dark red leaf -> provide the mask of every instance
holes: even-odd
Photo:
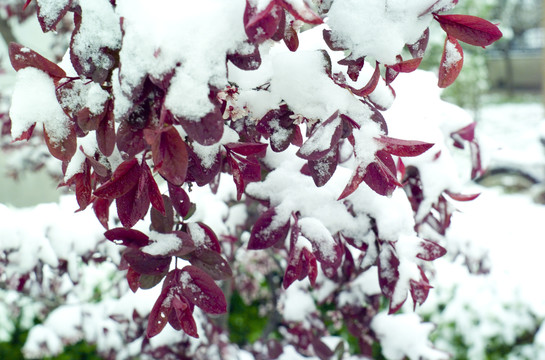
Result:
[[[283,40],[286,46],[290,51],[295,52],[297,49],[299,45],[299,41],[297,33],[293,26],[293,22],[290,23],[290,24],[285,27],[284,36],[283,35]]]
[[[136,157],[121,163],[112,174],[112,178],[95,190],[94,195],[101,198],[110,199],[116,199],[128,192],[137,185],[141,174],[141,168]]]
[[[210,250],[206,249],[197,249],[192,255],[189,259],[190,263],[204,271],[209,275],[215,280],[224,280],[228,278],[232,277],[232,271],[228,263],[220,254],[215,251]]]
[[[375,153],[375,161],[368,165],[363,180],[368,186],[379,195],[388,196],[392,194],[396,187],[401,187],[402,186],[397,179],[396,174],[396,168],[395,163],[391,155],[382,150]]]
[[[435,144],[420,141],[410,140],[405,140],[393,138],[383,135],[378,138],[374,139],[383,145],[382,150],[392,155],[406,157],[411,157],[420,155],[426,151]]]
[[[246,156],[253,155],[264,156],[268,145],[261,143],[228,143],[224,145],[227,149],[236,153],[240,155]]]
[[[419,265],[419,269],[421,274],[421,279],[418,281],[411,279],[409,283],[410,283],[410,290],[411,296],[413,300],[414,306],[413,310],[415,309],[417,304],[422,305],[428,297],[429,291],[432,287],[429,282],[423,271]]]
[[[185,218],[189,212],[191,205],[190,199],[185,190],[181,187],[173,185],[170,183],[168,183],[168,189],[172,205],[178,214],[183,218]]]
[[[23,132],[20,136],[13,140],[13,142],[18,141],[26,140],[28,141],[32,135],[33,132],[36,125],[36,123],[33,123],[28,129]]]
[[[290,223],[289,218],[285,220],[283,219],[279,219],[274,207],[272,207],[262,214],[255,223],[252,229],[248,245],[248,249],[253,250],[264,249],[268,248],[285,239],[288,233]]]
[[[375,70],[374,70],[373,74],[368,82],[365,86],[360,89],[353,89],[351,88],[352,93],[358,96],[363,97],[369,96],[375,89],[378,84],[378,82],[380,78],[380,71],[379,64],[380,63],[376,62]]]
[[[423,238],[420,244],[421,249],[416,257],[422,260],[432,261],[445,255],[447,250],[433,241],[424,239]]]
[[[332,148],[337,145],[342,135],[342,122],[338,111],[337,111],[325,121],[320,123],[314,130],[310,137],[306,140],[298,151],[297,156],[307,160],[318,160],[328,154]]]
[[[163,197],[147,163],[144,161],[142,164],[142,171],[141,175],[142,179],[147,185],[147,190],[142,190],[148,192],[150,201],[152,206],[162,215],[166,215],[165,211],[165,205],[163,199]]]
[[[429,28],[426,28],[426,29],[420,38],[413,44],[407,44],[407,47],[410,53],[413,58],[422,58],[424,54],[428,44],[429,40]]]
[[[117,214],[123,226],[129,228],[133,227],[139,220],[144,218],[148,211],[150,205],[150,201],[148,189],[147,178],[146,176],[140,176],[138,183],[126,193],[116,199]]]
[[[173,297],[173,293],[170,291],[163,291],[159,296],[154,305],[151,311],[148,319],[148,323],[146,333],[147,338],[150,338],[160,333],[167,324],[170,313],[173,309],[171,304]]]
[[[72,0],[68,0],[63,5],[63,2],[57,2],[49,3],[46,10],[45,15],[41,13],[43,5],[38,1],[36,5],[37,9],[37,14],[40,25],[44,33],[49,31],[56,30],[56,26],[59,22],[66,14],[72,5]],[[54,8],[51,7],[53,3]],[[27,5],[29,2],[27,0]]]
[[[19,44],[13,42],[9,44],[9,55],[12,66],[16,71],[28,67],[33,67],[43,71],[56,80],[66,77],[66,74],[62,68],[30,49]]]
[[[379,284],[383,295],[392,300],[396,285],[399,279],[399,268],[400,262],[396,255],[395,250],[391,244],[385,242],[380,252],[377,263],[378,267]],[[390,308],[390,314],[398,310]],[[397,305],[402,306],[399,304],[395,304]]]
[[[358,78],[361,71],[364,65],[365,61],[365,57],[354,58],[351,56],[349,56],[339,61],[338,62],[339,65],[344,65],[348,66],[347,71],[347,73],[351,80],[355,82]]]
[[[211,277],[202,270],[194,266],[187,266],[182,269],[180,277],[182,287],[181,291],[184,297],[207,313],[212,314],[224,314],[227,310],[227,305],[224,294]]]
[[[463,144],[462,140],[465,140],[470,142],[474,141],[475,137],[475,128],[477,124],[476,122],[473,122],[468,125],[452,133],[451,132],[451,136],[463,149]]]
[[[157,232],[166,234],[171,233],[174,226],[174,211],[170,199],[167,195],[161,195],[162,203],[164,206],[164,213],[162,213],[154,207],[150,210],[151,225],[152,229]],[[149,199],[152,201],[153,205],[153,200]]]
[[[141,274],[154,275],[159,275],[167,273],[172,259],[171,256],[154,256],[143,252],[137,249],[133,248],[128,248],[122,253],[122,258],[137,272]]]
[[[332,35],[332,31],[330,30],[324,29],[322,35],[323,33],[323,36],[324,40],[330,49],[334,51],[341,51],[345,50],[344,46],[341,42],[335,41]]]
[[[441,88],[445,88],[451,85],[456,79],[461,71],[463,64],[463,50],[461,46],[455,38],[449,35],[448,34],[445,43],[439,68],[438,79],[438,86]]]
[[[421,63],[422,59],[421,57],[417,57],[419,58],[414,58],[409,60],[401,61],[393,65],[387,66],[389,68],[397,72],[408,73],[415,71]]]
[[[105,232],[104,235],[107,239],[119,245],[122,245],[133,248],[140,248],[148,245],[151,243],[147,235],[137,230],[124,228],[115,228]]]
[[[303,261],[307,264],[308,270],[307,272],[308,276],[311,286],[315,286],[317,275],[318,274],[317,261],[316,257],[306,248],[303,248],[301,253],[302,261]]]
[[[481,193],[471,194],[466,194],[454,193],[448,190],[445,190],[445,193],[451,198],[457,201],[471,201],[477,198],[480,194]]]
[[[191,237],[198,248],[205,248],[216,252],[221,254],[221,249],[218,238],[212,229],[206,225],[200,222],[188,224],[188,233]],[[202,229],[203,233],[200,233]]]
[[[172,233],[176,235],[181,241],[181,246],[176,249],[168,253],[169,256],[174,256],[183,257],[195,251],[196,247],[194,241],[188,233],[181,231],[173,231]]]
[[[188,162],[188,154],[186,145],[175,128],[171,126],[163,130],[155,137],[155,141],[151,144],[153,160],[155,166],[154,170],[159,172],[168,182],[179,186],[183,184],[186,178]]]
[[[174,328],[178,330],[183,330],[187,334],[195,338],[199,338],[197,331],[197,326],[192,314],[192,307],[186,298],[177,293],[175,293],[172,301],[172,305],[175,310],[170,313],[169,322]]]
[[[102,119],[98,126],[98,128],[96,131],[96,138],[99,150],[106,156],[110,156],[113,152],[116,142],[115,130],[114,126],[113,103],[112,101],[108,101],[108,104],[106,108],[106,115]]]
[[[129,267],[126,276],[129,287],[134,294],[137,291],[140,286],[139,280],[141,275],[133,269],[134,268]]]
[[[122,154],[124,159],[133,157],[146,149],[148,145],[144,138],[144,133],[142,129],[137,129],[133,128],[129,125],[127,121],[122,121],[117,130],[116,139],[116,144],[118,149]],[[106,146],[110,146],[108,143]],[[106,140],[109,141],[110,139]]]
[[[67,136],[62,139],[58,140],[50,137],[45,125],[44,123],[44,136],[47,147],[52,156],[62,161],[69,161],[76,152],[77,150],[77,138],[73,126],[69,125],[69,132]]]
[[[249,53],[244,53],[236,52],[233,54],[228,54],[227,59],[233,63],[237,67],[243,70],[249,71],[258,69],[261,64],[261,58],[258,46],[253,46],[253,52]]]
[[[386,85],[388,85],[392,83],[395,79],[398,76],[399,72],[395,70],[390,67],[386,67],[385,72],[385,81]]]
[[[327,360],[331,359],[334,355],[335,353],[322,341],[316,336],[312,336],[311,339],[312,346],[314,350],[316,357],[317,355],[320,360]]]
[[[181,118],[177,118],[189,137],[201,145],[208,146],[218,143],[223,134],[224,125],[223,114],[216,99],[212,99],[211,102],[215,103],[215,110],[201,118],[199,121],[194,121]],[[211,92],[209,99],[216,96]]]
[[[469,15],[450,14],[442,15],[434,14],[434,18],[438,21],[445,32],[449,35],[459,40],[472,45],[485,47],[493,43],[502,37],[502,33],[497,26],[488,21],[478,17]]]
[[[102,225],[105,229],[108,229],[109,213],[109,209],[112,201],[108,199],[106,199],[95,197],[94,201],[93,202],[93,209],[97,218]]]
[[[272,37],[276,33],[279,26],[283,11],[284,11],[281,7],[277,5],[275,1],[270,1],[266,8],[259,12],[254,8],[249,0],[247,0],[243,20],[246,34],[252,43],[260,43]]]
[[[354,192],[359,186],[363,180],[365,175],[366,171],[360,164],[356,168],[353,173],[348,183],[339,197],[338,200],[341,200],[345,198]]]
[[[309,174],[313,179],[316,186],[320,187],[326,184],[333,175],[337,167],[339,160],[339,154],[338,147],[334,146],[328,154],[318,160],[308,160],[308,168]]]
[[[323,21],[308,5],[304,0],[302,6],[295,8],[290,2],[283,0],[275,0],[278,2],[289,12],[297,19],[307,23],[312,24],[318,25],[323,23]]]

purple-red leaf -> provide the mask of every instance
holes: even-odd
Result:
[[[253,250],[266,249],[285,239],[288,233],[290,224],[289,219],[283,219],[277,215],[275,208],[272,207],[262,214],[255,223],[252,229],[248,245],[248,249]]]
[[[223,280],[232,277],[232,271],[228,263],[220,254],[215,251],[210,250],[206,249],[199,249],[194,252],[189,260],[191,264],[199,268],[204,271],[209,275],[215,280]]]
[[[104,235],[107,239],[119,245],[122,245],[133,248],[140,248],[149,245],[150,243],[149,237],[145,234],[137,230],[124,228],[115,228],[105,232]]]
[[[227,304],[224,294],[211,277],[204,271],[194,266],[187,266],[182,269],[180,277],[182,287],[181,291],[184,297],[207,313],[212,314],[224,314],[227,310]]]
[[[363,179],[368,186],[379,195],[388,196],[392,194],[396,187],[400,187],[402,186],[397,179],[396,174],[396,168],[395,163],[391,155],[382,150],[375,153],[375,161],[368,165]]]
[[[480,194],[481,193],[471,194],[466,194],[454,193],[448,190],[445,190],[445,193],[451,198],[457,201],[461,201],[463,202],[467,201],[471,201],[477,198]]]
[[[130,191],[134,187],[135,187],[139,180],[141,172],[141,168],[136,157],[121,163],[112,174],[112,178],[95,190],[94,195],[101,198],[110,199],[116,199]]]
[[[188,195],[185,190],[181,187],[173,185],[168,182],[168,189],[172,205],[178,214],[183,218],[185,218],[189,212],[191,205],[190,199]]]
[[[154,170],[159,172],[168,182],[179,186],[183,184],[186,178],[188,163],[188,153],[186,145],[176,129],[172,126],[160,131],[156,136],[152,137],[154,140],[151,144],[153,160],[155,166]]]
[[[293,5],[294,1],[276,0],[277,3],[279,3],[289,12],[297,19],[310,24],[318,25],[323,23],[323,21],[308,5],[305,0],[298,0],[299,4],[295,6]]]
[[[421,57],[417,57],[419,58],[408,59],[410,60],[401,61],[393,65],[387,66],[388,68],[393,70],[397,72],[408,73],[415,71],[421,63],[422,59]]]
[[[313,179],[314,182],[317,187],[320,187],[326,184],[333,175],[337,167],[339,160],[339,154],[338,147],[334,146],[328,154],[318,160],[308,160],[308,168],[309,174]]]
[[[159,275],[167,273],[172,259],[171,256],[154,256],[143,252],[137,249],[133,248],[128,248],[122,253],[122,258],[137,272],[141,274],[154,275]]]
[[[447,35],[445,42],[439,69],[438,78],[438,86],[441,88],[445,88],[451,85],[455,81],[462,69],[464,56],[463,55],[463,50],[460,44],[454,37]]]
[[[224,145],[227,149],[240,155],[247,156],[251,155],[255,155],[264,156],[268,145],[261,143],[242,143],[228,143]]]
[[[148,323],[146,333],[147,338],[150,338],[160,333],[166,325],[168,321],[170,313],[173,309],[171,304],[173,297],[172,291],[163,291],[159,296],[154,305],[151,311],[148,319]]]
[[[413,58],[422,58],[424,54],[428,44],[429,38],[429,28],[426,28],[426,29],[420,38],[413,44],[407,44],[407,47],[410,53]]]
[[[47,147],[52,156],[62,161],[69,161],[76,152],[77,150],[77,138],[73,126],[69,125],[69,133],[62,139],[58,140],[50,137],[50,136],[44,123],[44,136]]]
[[[197,248],[201,249],[205,248],[206,249],[212,250],[218,253],[221,253],[221,249],[218,238],[212,229],[206,225],[200,222],[188,224],[188,233],[193,240]]]
[[[72,0],[69,0],[65,2],[60,1],[49,3],[47,3],[46,7],[45,16],[42,12],[43,3],[39,2],[38,1],[36,5],[37,9],[37,14],[40,25],[44,33],[49,31],[56,30],[56,26],[62,19],[66,14],[72,5]],[[27,4],[30,2],[28,0]]]
[[[420,141],[410,140],[403,140],[382,135],[378,138],[375,138],[375,140],[383,145],[382,150],[392,155],[406,157],[412,157],[417,156],[423,153],[433,146],[435,144]]]
[[[379,64],[380,63],[376,62],[375,70],[374,70],[373,74],[366,85],[360,89],[355,89],[351,88],[352,93],[358,96],[363,97],[369,96],[375,89],[378,84],[380,77],[380,71]]]
[[[338,61],[339,66],[340,65],[345,65],[349,68],[347,68],[347,73],[351,80],[355,82],[358,78],[361,71],[364,65],[365,61],[365,57],[359,57],[354,59],[352,56],[348,56],[348,57]]]
[[[325,156],[330,152],[331,148],[337,145],[342,135],[342,122],[338,110],[325,121],[319,124],[314,130],[310,137],[306,140],[296,154],[302,158],[308,160],[318,160]]]
[[[28,67],[33,67],[43,71],[53,78],[55,80],[66,77],[65,71],[57,65],[30,49],[19,44],[13,42],[9,44],[9,55],[12,66],[16,71]]]
[[[485,47],[493,43],[502,37],[502,33],[496,25],[484,19],[474,16],[468,15],[452,14],[442,15],[434,14],[434,18],[438,21],[445,32],[449,35],[459,40],[472,45]]]
[[[260,43],[272,37],[277,31],[281,18],[281,14],[284,10],[273,1],[270,1],[266,8],[258,12],[257,9],[252,6],[251,1],[246,0],[246,6],[243,18],[244,25],[246,34],[251,42],[256,43]]]
[[[436,259],[445,255],[447,251],[445,248],[430,240],[422,239],[420,245],[421,251],[420,249],[419,253],[415,256],[421,260],[432,261]]]

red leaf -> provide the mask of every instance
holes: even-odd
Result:
[[[375,161],[367,166],[363,179],[369,187],[379,195],[390,196],[398,185],[400,187],[402,186],[397,179],[396,174],[396,168],[395,163],[391,155],[382,150],[375,153]]]
[[[461,46],[455,38],[449,35],[448,34],[445,42],[438,74],[438,86],[441,88],[445,88],[451,85],[456,79],[461,71],[463,64],[463,50]]]
[[[338,200],[341,200],[345,198],[354,192],[359,186],[363,180],[365,175],[366,171],[360,164],[356,168],[353,173],[348,183],[339,197]]]
[[[307,263],[308,271],[308,276],[311,286],[315,286],[316,281],[318,272],[317,261],[316,257],[309,250],[305,248],[304,247],[301,253],[301,256],[306,263]]]
[[[181,291],[184,297],[207,313],[212,314],[224,314],[227,310],[227,305],[224,294],[211,277],[202,270],[194,266],[187,266],[182,269],[180,277],[182,287]]]
[[[220,254],[215,251],[210,250],[206,249],[199,249],[194,252],[189,260],[191,264],[199,268],[204,271],[209,275],[215,280],[224,280],[228,278],[232,277],[232,271],[228,263]]]
[[[240,155],[246,156],[253,155],[264,156],[268,145],[261,143],[228,143],[224,145],[227,149]]]
[[[430,240],[422,239],[422,241],[420,244],[421,249],[416,257],[422,260],[432,261],[445,255],[447,251],[446,249],[434,242]]]
[[[154,206],[150,212],[151,224],[151,228],[155,231],[166,234],[171,233],[174,226],[174,211],[170,199],[167,195],[160,195],[164,206],[164,214],[159,212]]]
[[[154,256],[143,252],[137,249],[133,248],[128,248],[122,253],[122,258],[137,272],[141,274],[154,275],[162,275],[167,273],[172,259],[171,256]]]
[[[314,182],[317,187],[320,187],[326,184],[333,175],[339,162],[338,147],[334,146],[328,154],[318,160],[308,160],[308,167],[309,175],[312,177]]]
[[[43,71],[56,80],[66,77],[65,71],[57,65],[30,49],[19,44],[13,42],[9,44],[9,55],[12,66],[16,71],[28,67],[33,67]]]
[[[252,43],[260,43],[272,37],[276,33],[280,23],[281,15],[284,11],[281,7],[277,5],[275,1],[270,1],[266,8],[259,12],[251,5],[251,1],[246,0],[246,6],[243,18],[244,25],[246,34]]]
[[[105,229],[108,229],[109,213],[109,208],[111,204],[111,200],[95,197],[94,201],[93,202],[93,209],[97,218],[102,225]]]
[[[131,267],[129,267],[126,276],[129,287],[134,294],[137,291],[140,286],[140,285],[139,281],[141,276],[142,275],[137,272]]]
[[[421,63],[422,59],[421,57],[417,57],[419,58],[414,58],[409,60],[401,61],[393,65],[387,66],[389,68],[397,72],[408,73],[415,71]]]
[[[502,33],[497,26],[486,20],[475,16],[454,14],[442,15],[434,14],[434,18],[438,21],[445,32],[449,35],[459,40],[472,45],[485,47],[493,43],[502,37]]]
[[[293,26],[293,22],[291,24],[286,26],[284,32],[283,40],[286,46],[290,51],[295,52],[297,49],[299,45],[299,41],[297,33]]]
[[[203,248],[211,250],[221,254],[221,249],[218,238],[212,229],[206,225],[200,222],[188,224],[188,233],[191,237],[198,248]],[[205,232],[201,234],[201,230]]]
[[[224,125],[223,114],[220,110],[220,105],[215,97],[216,96],[212,91],[209,95],[210,101],[216,105],[214,110],[197,121],[188,120],[183,118],[177,118],[189,137],[201,145],[207,146],[215,144],[219,142],[223,134]]]
[[[45,16],[42,15],[42,9],[43,5],[38,1],[36,5],[37,9],[37,14],[39,22],[44,33],[49,31],[56,30],[56,26],[62,19],[66,14],[72,5],[72,0],[68,0],[63,6],[63,2],[57,2],[49,3],[46,10]],[[25,8],[30,2],[30,0],[26,2]],[[50,7],[53,3],[53,8]]]
[[[475,137],[475,128],[477,124],[476,122],[473,122],[468,125],[452,133],[451,132],[451,136],[463,149],[463,144],[460,140],[465,140],[470,142],[474,141]]]
[[[150,201],[152,206],[159,212],[163,215],[166,215],[164,201],[158,186],[153,176],[149,167],[145,161],[142,164],[142,172],[141,176],[143,181],[147,184],[147,190],[142,190],[148,192]]]
[[[114,125],[113,106],[113,102],[109,101],[107,106],[106,115],[102,119],[96,131],[96,138],[99,150],[106,156],[110,156],[113,152],[116,142],[115,130]]]
[[[318,25],[323,23],[323,21],[308,5],[305,0],[298,1],[301,3],[296,6],[293,5],[293,2],[284,0],[275,0],[278,2],[289,12],[297,19],[307,23],[312,24]]]
[[[13,142],[17,141],[26,140],[28,141],[32,135],[33,132],[36,125],[36,123],[33,123],[28,129],[23,132],[20,136],[13,140]]]
[[[171,304],[173,297],[173,293],[170,291],[163,291],[159,296],[154,305],[151,311],[148,319],[148,323],[146,333],[147,338],[150,338],[160,333],[167,324],[170,313],[173,309]]]
[[[379,64],[380,63],[376,62],[375,70],[374,70],[373,74],[368,82],[365,86],[360,89],[353,89],[351,88],[352,93],[358,96],[363,97],[369,96],[375,89],[378,84],[380,77],[380,71]]]
[[[117,213],[123,226],[130,228],[134,226],[139,220],[144,218],[148,211],[150,203],[147,176],[140,176],[137,186],[135,186],[126,193],[116,199],[116,203]]]
[[[324,29],[322,33],[323,34],[323,38],[326,43],[331,50],[336,51],[341,51],[345,50],[344,46],[342,43],[335,41],[332,35],[332,31],[330,30]]]
[[[183,218],[185,218],[189,212],[191,205],[190,199],[189,197],[183,188],[168,183],[168,189],[169,193],[172,203],[172,205],[178,214]]]
[[[426,151],[435,144],[420,141],[410,140],[405,140],[393,138],[383,135],[378,138],[374,139],[383,145],[382,150],[392,155],[406,157],[411,157],[420,155]]]
[[[151,144],[153,160],[155,166],[154,170],[158,171],[165,179],[175,185],[182,185],[186,178],[188,162],[188,154],[185,142],[184,142],[175,128],[171,126],[166,129],[161,131],[155,139],[155,141]]]
[[[448,196],[457,201],[471,201],[477,198],[480,194],[481,193],[471,194],[466,194],[454,193],[448,190],[445,190],[445,192]]]
[[[139,180],[141,172],[141,168],[136,157],[121,163],[112,174],[112,178],[95,190],[94,195],[101,198],[110,199],[116,199],[130,191],[134,187],[135,187]]]
[[[342,135],[342,122],[338,111],[337,111],[325,121],[320,123],[314,130],[310,137],[306,140],[298,151],[297,156],[307,160],[317,160],[323,157],[329,153],[332,147],[336,146]]]
[[[424,54],[428,44],[429,38],[429,28],[426,28],[426,29],[420,38],[413,44],[407,44],[407,47],[410,53],[413,58],[422,58]]]
[[[116,139],[116,143],[118,150],[125,156],[122,158],[131,158],[135,156],[146,149],[148,145],[144,138],[144,134],[142,129],[134,129],[129,125],[127,121],[122,121],[117,130]]]
[[[174,309],[170,314],[169,319],[169,323],[177,330],[183,330],[187,334],[195,338],[199,338],[197,331],[197,327],[194,319],[192,313],[192,305],[188,302],[186,298],[176,292],[175,293],[172,301],[172,305]]]
[[[176,235],[177,237],[181,239],[181,245],[176,249],[168,253],[169,256],[174,256],[183,257],[195,251],[196,247],[194,241],[188,233],[181,231],[173,231],[172,233]]]
[[[429,291],[432,287],[429,283],[427,278],[419,266],[422,277],[422,279],[418,281],[412,279],[409,281],[410,285],[410,293],[414,303],[414,310],[417,304],[422,305],[428,297]]]
[[[285,221],[278,216],[274,207],[272,207],[262,214],[255,223],[252,229],[248,245],[248,249],[253,250],[264,249],[268,248],[285,239],[288,233],[290,223],[289,218]]]
[[[233,63],[237,67],[243,70],[249,71],[258,69],[261,64],[261,58],[258,46],[253,46],[253,52],[249,53],[242,53],[236,52],[232,54],[227,54],[227,59]]]
[[[107,239],[119,245],[122,245],[133,248],[140,248],[148,245],[151,243],[147,235],[137,230],[124,228],[115,228],[105,232],[104,235]]]
[[[77,150],[77,138],[73,126],[69,125],[69,131],[68,135],[64,138],[58,141],[50,137],[45,125],[44,123],[44,136],[47,147],[52,156],[62,161],[69,161],[76,152]]]
[[[349,56],[339,61],[338,62],[339,65],[346,65],[348,66],[347,71],[347,73],[351,80],[355,82],[358,78],[361,71],[364,65],[365,61],[365,57],[360,57],[355,59],[351,56]]]

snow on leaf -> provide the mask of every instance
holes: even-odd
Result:
[[[338,143],[342,135],[342,123],[338,111],[337,111],[325,121],[319,124],[311,135],[303,144],[296,154],[300,157],[309,160],[317,160],[323,157],[329,153],[332,147]]]
[[[56,26],[62,19],[66,14],[70,8],[72,4],[72,0],[37,0],[37,14],[39,22],[43,32],[51,31],[56,29]]]
[[[45,141],[51,155],[58,159],[62,161],[69,161],[77,151],[77,143],[76,134],[71,123],[68,129],[68,133],[63,139],[52,138],[47,128],[46,124],[44,124],[44,135]]]
[[[180,278],[182,289],[181,291],[184,297],[207,313],[212,314],[224,314],[227,310],[227,304],[224,294],[211,277],[204,271],[194,266],[189,266],[183,267]]]
[[[397,72],[408,73],[415,71],[421,63],[422,59],[423,58],[419,57],[417,58],[410,59],[408,60],[400,61],[393,65],[387,66],[389,68]]]
[[[426,28],[422,35],[416,42],[412,44],[408,44],[407,47],[410,53],[413,58],[422,58],[424,54],[428,44],[429,38],[429,28]]]
[[[420,246],[421,249],[416,256],[417,258],[428,261],[432,261],[445,255],[447,250],[435,242],[427,239],[422,239]]]
[[[253,250],[266,249],[285,239],[288,233],[290,224],[289,219],[279,219],[280,216],[278,216],[274,207],[271,207],[260,216],[253,226],[248,244],[248,249]]]
[[[12,66],[16,71],[28,67],[33,67],[43,71],[53,78],[58,80],[58,79],[66,77],[66,73],[57,65],[30,49],[19,44],[13,42],[9,44],[9,55]]]
[[[439,68],[438,79],[438,86],[441,88],[445,88],[451,85],[456,79],[461,71],[463,64],[463,50],[460,44],[454,37],[447,35]]]
[[[434,14],[434,18],[438,21],[445,32],[449,35],[459,40],[472,45],[485,47],[493,43],[502,37],[502,33],[497,26],[486,20],[475,16],[467,15],[452,14],[442,15]]]
[[[145,234],[137,230],[124,228],[123,227],[119,228],[115,228],[107,231],[103,234],[107,239],[117,244],[135,248],[140,248],[146,246],[150,243],[149,237]]]
[[[311,8],[308,3],[304,0],[275,0],[278,2],[297,19],[305,22],[311,24],[317,25],[323,23],[323,21]]]

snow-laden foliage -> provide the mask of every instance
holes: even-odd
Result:
[[[328,336],[341,334],[328,326],[329,316],[335,316],[358,344],[359,357],[373,355],[373,342],[381,342],[385,356],[439,359],[448,356],[427,342],[430,325],[421,323],[417,316],[386,316],[380,302],[382,295],[389,300],[388,314],[396,313],[410,296],[415,307],[425,301],[432,287],[425,272],[428,263],[446,254],[442,238],[450,224],[454,201],[468,201],[476,196],[459,194],[448,145],[471,147],[474,177],[482,170],[472,121],[452,116],[429,85],[425,94],[406,91],[405,103],[398,109],[394,80],[418,69],[429,37],[429,22],[437,20],[447,35],[437,86],[450,86],[462,68],[463,53],[458,41],[485,47],[502,36],[496,25],[475,16],[446,14],[458,1],[318,1],[314,4],[303,0],[191,1],[76,0],[59,2],[37,1],[38,19],[44,31],[54,30],[63,18],[72,13],[74,24],[69,49],[59,65],[21,44],[9,44],[11,65],[18,71],[10,112],[11,134],[15,140],[31,140],[36,125],[42,130],[50,154],[62,162],[63,185],[74,189],[80,211],[92,207],[107,240],[123,246],[119,259],[110,253],[103,254],[125,271],[129,288],[137,294],[153,287],[155,303],[146,310],[125,307],[121,315],[94,307],[61,307],[49,315],[74,319],[70,333],[48,332],[57,322],[52,320],[32,329],[26,348],[29,353],[59,351],[59,341],[75,333],[99,344],[99,350],[112,356],[114,349],[129,344],[119,357],[141,352],[158,357],[169,354],[195,358],[228,357],[242,351],[229,341],[224,317],[233,291],[249,301],[257,297],[264,282],[270,293],[269,321],[259,341],[247,346],[246,356],[274,358],[294,349],[302,355],[330,358],[335,354],[350,359],[341,339],[333,345]],[[126,328],[110,338],[88,335],[83,314],[95,312],[108,317],[103,328],[108,333],[116,320]],[[45,265],[62,270],[57,252],[45,245],[24,264],[23,274]],[[6,262],[19,261],[23,246],[14,251],[6,244]],[[447,110],[439,115],[428,105],[434,101]],[[69,280],[77,281],[69,266],[74,260],[65,258]],[[218,196],[211,207],[206,185]],[[323,313],[328,304],[334,306],[334,314]]]

